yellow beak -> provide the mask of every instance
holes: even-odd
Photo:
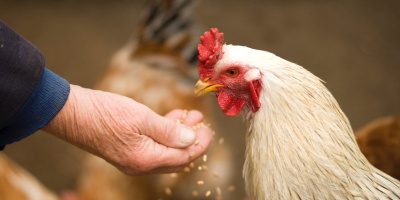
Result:
[[[194,89],[194,93],[198,96],[201,96],[205,94],[210,92],[214,92],[218,91],[218,87],[224,86],[220,84],[213,84],[209,83],[210,78],[205,80],[199,80],[196,84]]]

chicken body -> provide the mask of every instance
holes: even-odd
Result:
[[[14,200],[55,200],[59,199],[56,195],[45,187],[32,175],[28,172],[12,161],[4,154],[0,152],[0,199],[9,200],[7,199]]]
[[[221,109],[226,115],[235,116],[242,110],[248,124],[248,132],[246,136],[246,158],[243,172],[247,190],[252,199],[258,200],[271,199],[400,199],[400,183],[371,165],[361,152],[355,140],[354,134],[347,118],[330,92],[325,88],[320,79],[302,67],[281,58],[271,53],[241,46],[227,45],[222,45],[220,49],[214,50],[219,45],[207,43],[211,41],[222,44],[221,35],[214,29],[206,33],[199,48],[201,63],[202,53],[208,61],[199,64],[199,71],[201,79],[197,84],[195,91],[199,94],[210,92],[215,92]]]
[[[362,153],[365,155],[369,162],[379,169],[400,181],[400,116],[390,116],[387,117],[376,119],[355,132],[356,139]]]
[[[205,99],[195,99],[192,90],[193,79],[189,75],[190,65],[184,60],[178,56],[164,55],[150,52],[145,55],[136,56],[132,54],[133,50],[131,46],[127,46],[115,54],[111,63],[111,67],[103,78],[99,82],[96,87],[98,89],[124,95],[132,98],[136,101],[144,104],[160,114],[163,115],[172,110],[178,108],[206,110],[206,106]]]

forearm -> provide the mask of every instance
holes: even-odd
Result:
[[[92,142],[90,141],[92,136],[90,136],[91,132],[88,127],[86,127],[93,123],[88,122],[94,115],[87,114],[88,110],[92,110],[90,103],[86,103],[91,95],[93,91],[79,87],[80,86],[70,85],[70,93],[68,98],[64,106],[48,125],[43,128],[43,130],[68,142],[93,153],[93,148],[90,148],[88,145],[92,146]],[[84,105],[80,105],[80,102],[84,102]],[[84,109],[80,109],[81,106]],[[82,126],[86,124],[87,126]]]
[[[55,117],[43,130],[64,140],[96,155],[109,156],[108,153],[118,151],[116,148],[121,146],[114,146],[111,144],[114,132],[122,132],[122,130],[114,130],[119,128],[123,128],[123,125],[115,124],[117,122],[112,113],[116,108],[111,106],[121,100],[115,99],[114,103],[114,94],[89,89],[74,85],[70,85],[70,94],[66,103],[59,113]],[[134,104],[135,106],[142,107],[140,104]]]

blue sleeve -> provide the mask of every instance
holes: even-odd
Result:
[[[18,141],[34,133],[49,123],[61,109],[64,105],[68,97],[70,88],[67,81],[46,68],[43,56],[39,50],[28,41],[14,31],[0,20],[0,150],[6,145]]]

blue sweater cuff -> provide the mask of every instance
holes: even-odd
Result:
[[[0,130],[0,149],[6,145],[20,140],[34,133],[48,124],[56,115],[64,105],[68,98],[70,90],[70,86],[67,81],[46,68],[45,67],[43,73],[33,92],[21,108],[12,118],[7,124],[7,125]]]

